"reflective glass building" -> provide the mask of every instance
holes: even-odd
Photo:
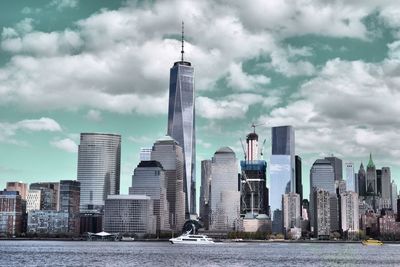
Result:
[[[78,167],[77,180],[81,183],[80,200],[80,211],[85,212],[89,210],[102,210],[104,206],[104,202],[108,195],[112,195],[119,194],[120,184],[120,169],[121,147],[121,136],[113,134],[81,133],[80,139],[80,143],[78,151]]]
[[[270,163],[270,187],[269,200],[270,210],[272,217],[272,232],[283,232],[282,209],[282,195],[292,192],[296,192],[295,171],[295,146],[294,148],[295,138],[293,126],[280,126],[272,128],[272,153]]]
[[[192,67],[190,62],[184,61],[182,60],[174,63],[173,67],[170,70],[169,102],[168,119],[168,135],[175,139],[183,149],[184,155],[184,159],[185,173],[184,177],[185,183],[184,189],[186,194],[187,203],[189,203],[188,212],[192,213],[196,213],[196,199],[195,158],[195,114],[194,91],[194,68]]]

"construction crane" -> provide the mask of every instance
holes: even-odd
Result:
[[[241,180],[245,182],[248,186],[250,190],[251,196],[251,204],[250,202],[251,208],[250,206],[252,216],[254,216],[254,194],[255,192],[253,187],[249,181],[248,182],[248,178],[244,170],[242,170]],[[242,147],[244,155],[245,161],[246,165],[247,163],[247,157],[245,147],[241,138],[240,139],[240,140]]]
[[[256,124],[253,122],[251,126],[253,129],[253,133],[255,133],[255,128],[259,126],[265,125],[267,123]]]

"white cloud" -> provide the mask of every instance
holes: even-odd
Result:
[[[37,120],[34,119],[30,120],[23,120],[16,123],[15,125],[17,129],[24,129],[32,131],[50,131],[52,132],[61,131],[61,126],[54,120],[50,118],[43,117]]]
[[[15,137],[18,131],[22,131],[35,132],[42,131],[57,132],[62,131],[61,126],[54,120],[50,118],[43,117],[39,119],[28,119],[19,121],[15,123],[0,122],[0,142],[18,144],[24,145],[26,143],[22,141],[18,141]]]
[[[266,85],[266,84],[270,83],[270,78],[267,77],[263,75],[251,75],[244,72],[242,68],[242,64],[232,63],[229,68],[229,74],[227,78],[229,86],[234,88],[238,90],[244,90],[242,91],[255,89],[262,85]]]
[[[75,153],[78,151],[78,147],[76,143],[71,139],[67,138],[59,140],[54,140],[50,142],[51,145],[59,149],[66,151],[66,152]]]
[[[258,121],[266,121],[270,126],[287,125],[293,125],[296,130],[296,149],[302,154],[312,153],[316,154],[320,152],[327,154],[334,153],[351,159],[365,157],[370,151],[385,162],[398,164],[398,155],[400,155],[400,108],[395,100],[400,99],[399,85],[400,81],[399,60],[394,56],[379,63],[367,63],[360,61],[347,61],[336,59],[328,61],[317,76],[302,85],[296,99],[284,107],[275,108],[267,115],[261,117]],[[390,48],[395,49],[398,45],[392,44]]]
[[[78,0],[52,0],[49,5],[50,6],[54,6],[58,9],[57,10],[61,11],[66,8],[76,8],[78,4]]]
[[[213,99],[206,97],[197,97],[196,102],[197,115],[205,118],[212,119],[240,118],[244,118],[249,109],[251,105],[264,102],[264,97],[260,95],[247,93],[248,94],[235,94],[229,95],[219,99]]]

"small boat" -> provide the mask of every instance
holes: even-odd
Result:
[[[364,246],[370,246],[368,245],[375,246],[379,246],[383,245],[383,242],[379,241],[381,240],[370,239],[366,239],[368,240],[363,240],[362,243]]]
[[[133,241],[136,239],[133,237],[123,237],[122,236],[121,241]]]
[[[173,244],[213,244],[214,242],[213,240],[205,235],[204,235],[184,234],[178,237],[169,239],[169,241]]]

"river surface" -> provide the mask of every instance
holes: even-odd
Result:
[[[337,266],[400,266],[400,244],[386,244],[382,246],[363,246],[359,244],[350,244],[328,243],[324,244],[310,243],[221,243],[206,245],[173,245],[166,242],[110,242],[58,241],[0,241],[0,266],[164,266],[255,266]]]

